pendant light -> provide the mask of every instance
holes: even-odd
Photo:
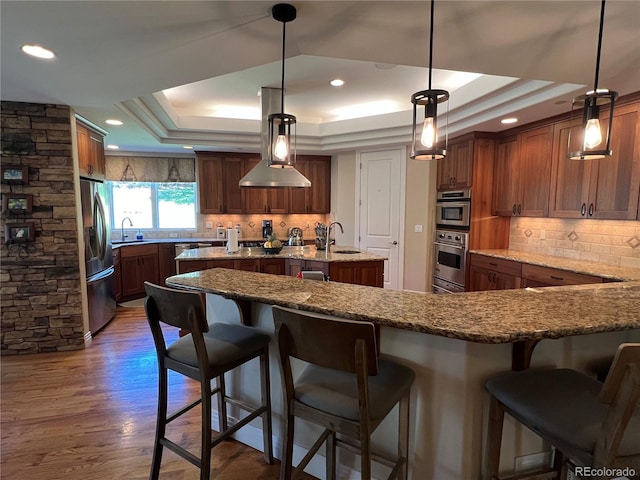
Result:
[[[281,93],[281,105],[280,113],[273,113],[268,116],[269,134],[269,150],[267,163],[269,167],[276,168],[290,168],[295,166],[296,158],[296,116],[284,114],[284,87],[285,55],[286,23],[292,21],[296,18],[296,9],[293,5],[281,3],[283,4],[277,4],[272,7],[272,17],[283,24],[282,45]]]
[[[605,0],[602,0],[601,5],[600,21],[596,61],[595,77],[593,90],[574,98],[572,102],[572,110],[571,119],[578,115],[579,110],[582,109],[582,123],[579,135],[572,135],[570,130],[568,141],[568,159],[581,160],[599,159],[611,156],[613,152],[610,148],[610,142],[614,104],[619,93],[605,89],[598,89],[599,68],[601,53],[601,49],[605,7]],[[609,118],[604,139],[601,121],[605,116]]]
[[[428,90],[419,91],[411,96],[411,101],[413,105],[412,148],[410,158],[418,160],[426,160],[441,159],[446,157],[447,140],[447,120],[439,124],[437,114],[438,104],[449,101],[449,94],[446,90],[432,89],[433,38],[434,22],[434,0],[431,0],[429,62],[429,77]],[[424,119],[418,126],[418,106],[424,106]],[[447,104],[447,116],[448,114],[448,102]]]

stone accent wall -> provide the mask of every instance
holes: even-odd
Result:
[[[71,112],[68,106],[11,102],[2,101],[1,106],[2,150],[2,164],[28,165],[29,183],[25,185],[1,185],[2,194],[13,192],[33,195],[33,212],[21,215],[2,215],[1,225],[0,268],[1,320],[0,339],[2,355],[46,352],[79,349],[84,347],[77,227],[71,133]],[[35,226],[35,242],[5,244],[5,224],[26,223]]]

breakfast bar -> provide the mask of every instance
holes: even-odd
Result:
[[[410,479],[480,479],[487,410],[487,398],[483,384],[490,375],[512,368],[512,345],[520,345],[522,351],[529,352],[538,341],[530,366],[558,366],[583,369],[592,361],[612,354],[620,342],[640,340],[640,279],[628,278],[622,282],[564,287],[535,288],[442,295],[395,291],[336,282],[323,282],[217,268],[169,277],[166,285],[206,293],[208,321],[239,321],[243,310],[246,323],[273,335],[272,304],[325,315],[372,322],[380,327],[380,351],[411,367],[416,373],[411,402],[410,459]],[[510,462],[515,456],[539,452],[546,449],[536,437],[513,424],[505,423],[504,457]],[[273,350],[272,375],[272,400],[274,419],[274,435],[279,439],[282,404],[280,378]],[[257,367],[255,371],[241,371],[229,383],[236,392],[252,400]],[[391,452],[395,444],[395,425],[383,423],[372,438],[377,447]],[[356,462],[345,454],[339,459],[343,469],[355,468]],[[309,446],[303,437],[294,456],[302,455]],[[313,474],[322,476],[322,461],[310,465]],[[261,440],[241,437],[243,442],[259,448]],[[238,302],[248,304],[250,308],[238,308]]]

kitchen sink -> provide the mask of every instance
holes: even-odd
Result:
[[[342,254],[356,254],[363,253],[358,250],[355,250],[346,249],[342,250],[336,250],[331,253]]]

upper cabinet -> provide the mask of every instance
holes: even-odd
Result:
[[[297,213],[302,214],[306,213],[321,214],[330,212],[331,157],[326,156],[298,156],[296,164],[296,168],[306,177],[311,181],[311,188],[293,188],[289,189],[289,213]]]
[[[621,105],[614,112],[611,145],[613,156],[597,160],[570,160],[566,158],[568,136],[570,131],[573,135],[578,134],[579,127],[571,127],[569,121],[557,123],[554,127],[552,185],[550,200],[550,216],[561,218],[637,219],[640,176],[640,148],[637,143],[640,138],[639,103]]]
[[[83,123],[76,121],[76,126],[78,150],[79,172],[80,176],[103,180],[105,177],[105,159],[103,135]]]
[[[240,188],[238,184],[241,178],[260,162],[259,154],[235,154],[207,152],[197,152],[198,168],[199,209],[200,214],[277,214],[300,213],[328,213],[330,209],[330,190],[331,168],[330,156],[299,156],[297,168],[313,182],[311,188]]]
[[[509,137],[500,141],[497,148],[494,194],[494,211],[496,215],[515,216],[525,216],[544,217],[548,215],[548,205],[552,156],[553,124],[520,133],[517,137]]]
[[[473,139],[465,139],[467,140],[453,141],[449,144],[447,155],[444,159],[438,161],[437,186],[439,190],[463,188],[472,188],[473,143]]]

